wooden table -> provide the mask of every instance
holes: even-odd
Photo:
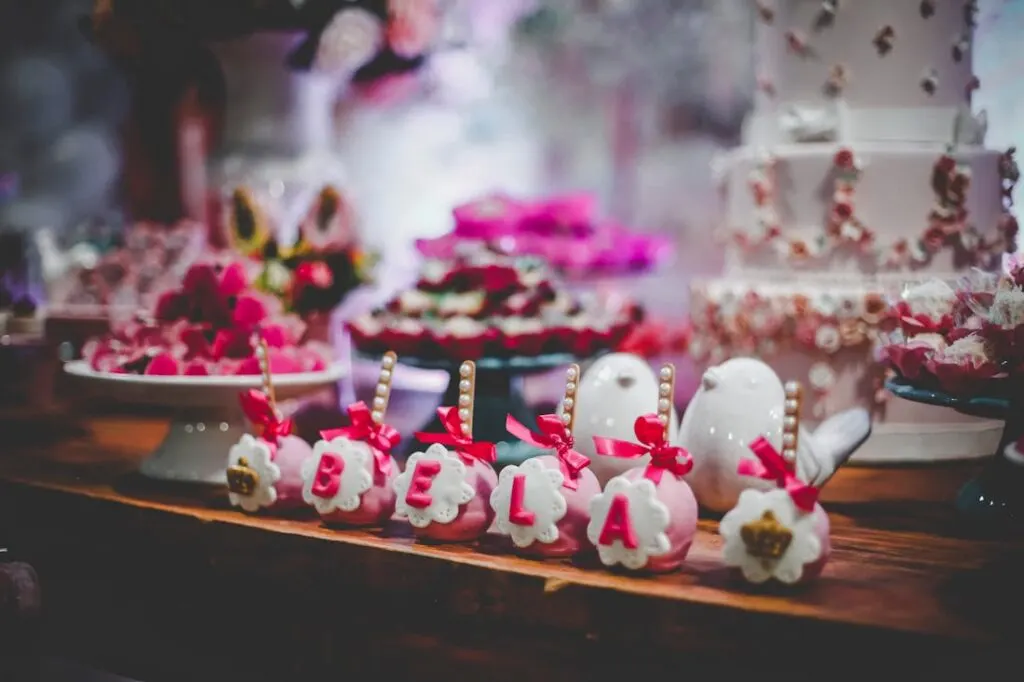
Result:
[[[656,579],[615,574],[596,567],[527,560],[499,554],[490,539],[477,548],[415,544],[402,524],[379,531],[332,532],[313,520],[252,518],[224,507],[221,493],[162,489],[130,474],[135,461],[162,436],[160,421],[112,417],[90,421],[91,435],[56,436],[50,444],[17,444],[0,454],[0,541],[38,570],[43,591],[45,650],[146,681],[257,680],[351,679],[352,674],[388,675],[395,679],[570,680],[619,675],[820,671],[823,664],[841,671],[891,672],[892,665],[916,674],[995,666],[1020,639],[1024,597],[1024,538],[982,537],[955,522],[949,500],[977,464],[910,469],[845,469],[829,486],[823,500],[832,517],[834,554],[821,580],[801,590],[754,589],[736,581],[722,565],[714,520],[704,520],[685,569]]]

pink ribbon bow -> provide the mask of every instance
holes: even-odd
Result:
[[[281,437],[292,433],[294,423],[289,419],[280,419],[269,399],[261,390],[251,389],[239,394],[239,400],[244,414],[252,424],[260,429],[260,437],[265,441],[276,444],[277,440]]]
[[[564,478],[563,487],[574,490],[578,489],[578,480],[583,469],[589,465],[590,459],[574,449],[574,438],[556,414],[538,415],[536,422],[540,433],[533,433],[511,415],[506,416],[506,430],[519,439],[535,447],[552,449],[556,452]]]
[[[817,502],[819,493],[816,488],[802,481],[790,470],[782,456],[766,438],[761,436],[747,447],[757,456],[757,460],[744,459],[739,462],[737,472],[741,475],[751,476],[767,480],[774,480],[780,488],[785,489],[797,507],[804,512],[812,512]]]
[[[595,436],[593,440],[598,454],[622,458],[633,458],[650,454],[651,460],[643,475],[656,484],[660,483],[664,471],[669,471],[678,478],[689,472],[693,467],[692,457],[684,448],[671,445],[666,438],[664,426],[655,413],[637,417],[634,426],[634,431],[639,444],[610,438]]]
[[[472,464],[474,458],[489,463],[496,462],[496,447],[494,443],[486,442],[475,442],[471,437],[464,434],[462,430],[462,423],[459,417],[457,407],[439,407],[438,411],[445,433],[434,433],[416,432],[415,437],[422,442],[429,444],[440,444],[454,448],[459,457],[467,464]]]
[[[387,476],[391,470],[391,451],[401,441],[401,436],[397,429],[387,424],[378,424],[373,420],[369,409],[364,402],[360,401],[347,406],[347,410],[350,420],[349,426],[331,430],[321,431],[321,437],[329,441],[337,437],[344,437],[351,440],[365,442],[370,448],[374,458],[376,472],[383,476]]]

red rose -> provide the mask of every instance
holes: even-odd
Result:
[[[852,169],[854,166],[854,154],[852,150],[844,147],[839,149],[835,154],[834,159],[834,165],[839,168],[846,169]]]

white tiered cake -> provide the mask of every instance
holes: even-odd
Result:
[[[815,421],[856,404],[875,410],[875,435],[858,454],[858,459],[937,459],[990,454],[998,443],[999,425],[901,401],[887,401],[882,386],[883,368],[874,361],[873,336],[886,313],[886,297],[903,283],[933,277],[952,277],[972,266],[989,267],[1014,246],[1017,225],[1008,210],[1016,170],[1012,153],[984,149],[985,113],[972,114],[969,100],[979,84],[972,72],[972,42],[977,6],[964,0],[756,0],[758,86],[755,107],[744,132],[745,146],[729,154],[721,165],[728,255],[723,278],[694,283],[691,310],[694,327],[692,355],[708,365],[736,355],[760,355],[784,377],[803,380],[808,389],[808,418]]]

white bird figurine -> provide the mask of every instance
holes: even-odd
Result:
[[[602,485],[612,478],[649,460],[649,456],[635,459],[624,459],[596,454],[592,437],[599,436],[635,442],[634,423],[639,416],[658,412],[659,394],[659,381],[655,372],[643,358],[629,353],[612,353],[597,359],[582,375],[577,394],[573,434],[577,450],[591,459],[590,467]],[[669,439],[674,443],[678,430],[674,407],[670,419]]]
[[[760,436],[764,436],[782,453],[786,395],[783,382],[768,365],[754,358],[735,358],[705,371],[701,385],[685,411],[676,442],[692,454],[694,466],[687,479],[702,506],[712,511],[726,512],[735,506],[741,492],[746,488],[773,489],[775,483],[737,474],[737,465],[741,459],[754,459],[748,445]],[[871,417],[867,410],[855,408],[834,415],[825,421],[811,434],[801,426],[798,433],[796,461],[798,478],[818,488],[824,485],[841,465],[862,445],[871,433]]]

